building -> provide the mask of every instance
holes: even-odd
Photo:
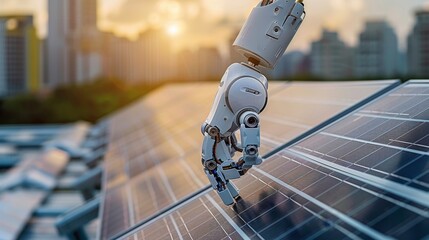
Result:
[[[139,34],[138,40],[131,40],[124,38],[118,37],[110,33],[104,33],[102,42],[103,48],[103,71],[104,77],[123,80],[132,84],[140,83],[151,84],[157,84],[169,81],[193,81],[220,80],[227,67],[226,62],[217,48],[213,47],[202,47],[196,51],[184,50],[178,53],[173,51],[170,38],[160,29],[150,29]]]
[[[150,29],[140,34],[137,40],[133,41],[125,38],[121,38],[109,33],[103,33],[104,42],[103,63],[105,71],[104,77],[120,79],[130,83],[138,83],[157,84],[165,81],[177,79],[177,60],[176,55],[172,50],[170,41],[162,30],[154,29]]]
[[[187,50],[180,53],[178,58],[179,58],[180,79],[187,81],[195,81],[220,80],[228,66],[222,57],[218,49],[214,47],[203,47],[194,52]]]
[[[270,79],[274,79],[281,80],[289,78],[307,74],[307,69],[305,69],[305,62],[307,57],[305,53],[298,51],[292,51],[282,56],[277,64],[276,68],[270,71],[269,72],[268,76]]]
[[[97,0],[50,0],[48,6],[49,18],[48,25],[47,50],[47,85],[50,87],[74,83],[80,83],[94,79],[100,76],[102,72],[102,66],[101,49],[98,43],[101,37],[97,27]]]
[[[352,58],[352,51],[339,37],[337,32],[333,32],[325,30],[324,29],[321,39],[312,43],[311,48],[310,58],[311,64],[311,74],[317,77],[328,79],[339,79],[351,76],[353,71]]]
[[[232,32],[232,33],[229,39],[229,46],[228,44],[229,50],[229,64],[236,63],[246,62],[248,60],[238,52],[233,46],[233,44],[240,32],[240,29],[237,30]]]
[[[354,74],[356,78],[369,78],[373,77],[377,78],[391,78],[400,74],[399,68],[399,60],[398,39],[392,27],[385,21],[370,21],[366,23],[365,29],[359,36],[359,42],[355,54],[354,67],[355,65]]]
[[[177,60],[176,55],[172,50],[170,39],[166,36],[165,32],[159,29],[150,29],[140,34],[137,44],[138,48],[135,53],[137,55],[133,63],[135,67],[139,69],[140,80],[142,80],[149,84],[154,84],[169,80],[174,80],[177,76]]]
[[[103,55],[103,62],[104,76],[108,78],[115,79],[120,79],[129,82],[135,81],[139,77],[134,73],[135,67],[131,63],[134,61],[133,56],[136,54],[132,54],[135,47],[134,42],[124,38],[117,37],[111,33],[103,33],[103,40],[105,52],[104,50]]]
[[[413,29],[408,38],[408,70],[410,75],[414,77],[425,78],[429,77],[429,15],[429,11],[425,10],[420,11],[416,12],[416,23]]]
[[[61,1],[49,0],[48,5],[48,11],[49,15],[48,24],[48,34],[46,40],[45,56],[46,68],[46,74],[45,85],[52,87],[59,85],[65,84],[68,79],[64,76],[68,76],[68,69],[66,59],[67,48],[66,35],[67,31],[66,28],[66,17],[64,16],[66,5],[66,1]]]
[[[0,16],[0,96],[9,96],[30,91],[35,91],[40,88],[42,76],[41,53],[41,43],[37,36],[33,21],[33,17],[26,15],[18,15],[14,16]]]

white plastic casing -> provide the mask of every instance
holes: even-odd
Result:
[[[267,87],[263,85],[263,83],[259,81],[255,81],[254,77],[241,77],[243,78],[236,79],[235,82],[231,83],[226,93],[226,102],[228,106],[232,112],[237,114],[241,111],[248,110],[252,110],[257,113],[260,113],[264,108],[267,102]]]
[[[278,60],[283,54],[303,21],[304,15],[304,7],[302,3],[297,3],[293,0],[278,0],[268,5],[262,6],[259,4],[253,9],[248,19],[239,34],[233,45],[234,48],[242,55],[256,64],[268,68],[274,68]]]
[[[217,126],[222,136],[228,136],[240,128],[236,118],[242,111],[250,109],[258,113],[262,111],[267,102],[267,93],[268,83],[265,76],[247,66],[241,65],[243,64],[233,63],[225,73],[220,84],[219,89],[208,117],[206,123],[212,126]]]

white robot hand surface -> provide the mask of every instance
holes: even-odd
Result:
[[[234,63],[227,70],[222,79],[210,113],[201,130],[204,137],[202,152],[202,163],[206,174],[214,190],[218,193],[225,205],[231,205],[239,196],[239,191],[230,180],[239,178],[247,172],[252,166],[261,164],[263,160],[259,154],[260,140],[260,133],[259,114],[264,110],[268,100],[268,82],[265,76],[258,71],[257,67],[274,68],[278,60],[283,54],[304,19],[305,14],[302,0],[262,0],[253,10],[234,43],[234,48],[247,59],[247,63]],[[236,131],[240,131],[241,142],[239,144],[235,135]],[[232,159],[237,151],[243,155],[237,160]]]

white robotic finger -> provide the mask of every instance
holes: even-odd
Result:
[[[238,192],[234,186],[228,181],[224,179],[221,173],[217,176],[216,176],[208,171],[210,170],[205,169],[205,172],[211,184],[213,189],[218,192],[219,195],[225,205],[230,205],[234,203],[234,199],[238,194]]]
[[[208,170],[204,170],[208,179],[209,179],[211,185],[214,190],[217,190],[218,188],[218,183],[214,175],[209,172]]]
[[[221,171],[225,178],[225,179],[229,180],[230,179],[237,179],[241,177],[240,173],[239,172],[235,167],[235,163],[232,161],[224,161],[219,167],[219,171]]]
[[[258,156],[255,157],[251,156],[253,157],[249,157],[245,158],[247,157],[243,158],[246,159],[243,165],[242,166],[243,169],[248,169],[255,165],[259,165],[263,163],[263,161],[262,157]]]
[[[233,197],[228,189],[224,189],[223,191],[218,191],[218,193],[220,197],[225,205],[231,205],[235,203]]]
[[[238,197],[239,197],[239,192],[238,190],[232,182],[228,181],[227,185],[227,189],[228,189],[232,197],[235,199]]]

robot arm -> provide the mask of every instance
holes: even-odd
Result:
[[[233,45],[236,50],[247,59],[247,63],[236,63],[231,65],[223,76],[212,108],[208,117],[201,130],[204,136],[202,155],[202,163],[206,174],[213,188],[217,191],[225,205],[233,204],[239,193],[230,180],[239,178],[243,175],[254,165],[262,164],[262,159],[259,154],[260,136],[259,114],[264,110],[268,99],[268,81],[259,71],[256,67],[274,68],[278,60],[283,54],[304,19],[305,14],[302,0],[264,0],[254,8]],[[236,151],[241,152],[243,156],[237,161],[232,160]],[[234,133],[240,130],[241,144],[238,144]]]

